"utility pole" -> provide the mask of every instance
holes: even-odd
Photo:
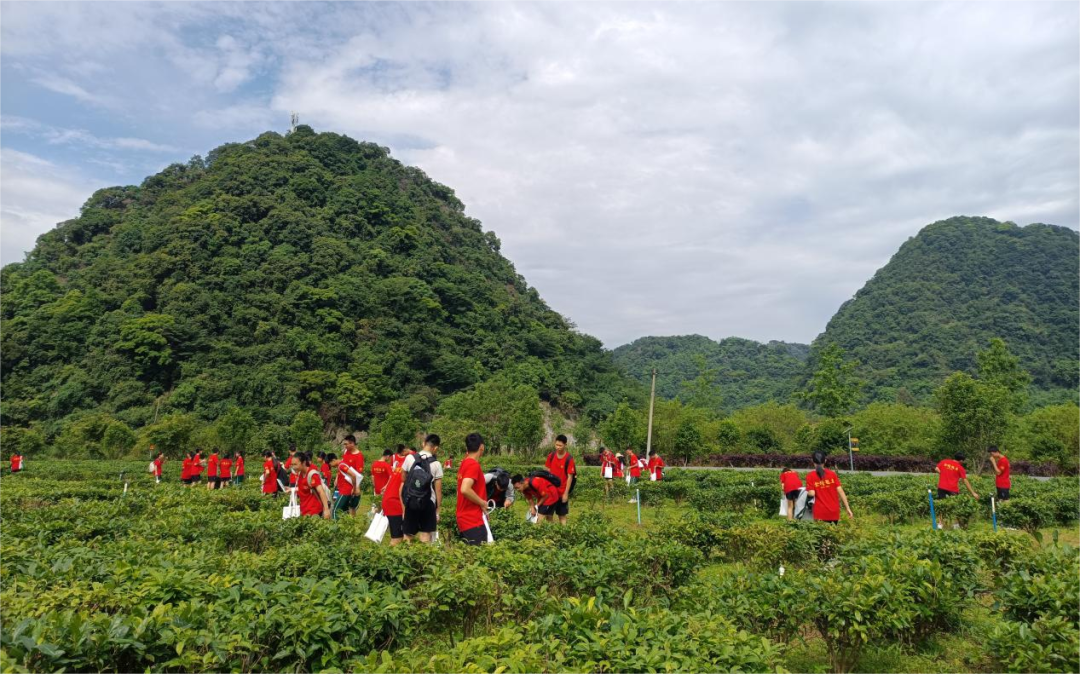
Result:
[[[652,374],[650,401],[647,434],[646,463],[649,459],[651,454],[651,439],[653,420],[653,416],[655,393],[655,387],[657,371],[654,367]]]
[[[853,462],[852,439],[851,435],[851,431],[854,427],[848,427],[846,431],[848,438],[849,459],[850,471],[852,472],[854,471]]]

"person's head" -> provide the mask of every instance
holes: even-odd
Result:
[[[398,444],[396,450],[397,448],[397,456],[403,456],[406,454],[408,447],[404,444]]]
[[[238,459],[243,457],[243,455],[241,451],[237,451],[234,453],[234,457]]]
[[[336,454],[332,452],[328,453],[325,453],[323,459],[324,462],[331,465],[334,465],[334,462],[338,460],[338,458]]]
[[[434,455],[438,450],[441,444],[441,438],[436,434],[428,434],[424,441],[424,449]]]
[[[350,451],[351,452],[356,450],[356,440],[354,435],[350,434],[343,439],[343,445],[346,451]]]
[[[389,448],[385,448],[382,453],[382,456],[384,459],[392,457],[394,454],[394,450],[393,450]]]
[[[211,455],[214,456],[218,454],[218,449],[216,448],[212,448],[211,451]]]
[[[997,446],[991,445],[988,449],[989,454],[996,459],[997,458],[1001,458],[1002,454]]]
[[[521,474],[515,474],[511,476],[510,481],[516,491],[523,491],[525,487],[525,477]]]
[[[786,466],[782,466],[780,469],[781,473],[782,474],[787,472],[791,469]]]
[[[954,452],[953,459],[958,462],[962,462],[964,461],[966,457],[964,453],[959,451],[955,453]]]
[[[556,437],[554,445],[557,452],[561,453],[565,451],[568,441],[566,435],[560,434]]]
[[[266,449],[263,453],[264,458],[269,458],[273,455],[271,451]]]
[[[317,458],[324,462],[325,462],[326,458],[326,453],[325,451],[321,451],[317,453]]]
[[[483,439],[479,433],[470,433],[465,439],[466,453],[471,456],[478,458],[483,455],[484,445]]]
[[[825,474],[824,466],[826,461],[826,454],[819,450],[812,453],[812,459],[815,465],[815,470],[819,478],[823,478]]]
[[[310,467],[312,463],[313,458],[311,452],[304,451],[300,451],[295,454],[298,465],[304,467]]]
[[[290,444],[289,449],[289,455],[291,456],[295,456],[297,452],[297,448],[295,444]]]

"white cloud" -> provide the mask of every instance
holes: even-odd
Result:
[[[0,128],[17,133],[37,137],[52,145],[79,145],[97,149],[130,150],[173,153],[179,150],[174,146],[157,143],[142,138],[122,137],[99,137],[83,129],[75,129],[59,128],[24,117],[5,115],[0,118]]]

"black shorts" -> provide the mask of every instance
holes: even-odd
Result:
[[[420,532],[427,533],[435,533],[437,526],[436,510],[433,502],[429,507],[419,510],[411,509],[406,506],[404,516],[403,531],[405,535],[413,536]]]
[[[819,519],[814,521],[836,525],[838,524],[839,520],[822,520]]]
[[[190,484],[191,482],[191,478],[182,478],[181,480],[182,484]]]
[[[954,496],[958,496],[960,494],[957,492],[952,492],[938,487],[937,494],[938,499],[942,499]]]
[[[560,499],[553,504],[546,506],[542,505],[538,506],[537,510],[540,515],[548,515],[567,516],[569,511],[569,504]]]
[[[189,479],[189,483],[197,483],[201,481],[201,475],[195,475],[190,478]]]
[[[487,542],[487,528],[482,525],[480,526],[471,528],[461,532],[460,533],[461,538],[469,545],[480,545]]]
[[[1000,501],[1009,500],[1010,496],[1010,488],[996,488],[996,499]]]
[[[239,474],[235,476],[234,477],[234,482],[238,484],[244,482],[245,475],[243,474]]]
[[[339,495],[335,507],[336,512],[340,514],[357,508],[360,503],[360,495]]]
[[[403,516],[387,516],[389,528],[390,536],[391,539],[399,539],[403,538]]]
[[[787,500],[792,501],[797,501],[801,490],[797,489],[790,491],[786,492],[785,496]]]

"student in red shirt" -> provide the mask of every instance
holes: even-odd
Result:
[[[637,482],[641,475],[641,467],[638,457],[631,448],[627,448],[627,466],[629,469],[629,474],[631,479],[630,484],[632,485]]]
[[[620,453],[615,454],[614,469],[614,477],[617,479],[621,479],[625,477],[624,471],[623,460],[623,455]]]
[[[650,474],[650,481],[661,481],[663,478],[663,469],[666,465],[662,458],[658,453],[654,453],[650,458],[647,464],[647,467]]]
[[[796,502],[803,484],[798,475],[793,469],[782,467],[780,475],[781,492],[785,495],[787,508],[787,520],[793,521]]]
[[[320,472],[313,464],[312,457],[309,452],[298,452],[294,455],[293,468],[297,476],[296,486],[301,516],[321,516],[325,519],[331,519],[331,514],[329,500],[325,486],[322,481]]]
[[[183,485],[190,485],[191,479],[192,453],[187,452],[182,460],[181,481]]]
[[[277,474],[275,464],[275,458],[272,451],[267,450],[264,453],[263,473],[261,490],[264,495],[277,495],[279,487],[277,484]]]
[[[399,444],[396,449],[396,453],[393,458],[392,468],[397,468],[403,465],[408,456],[413,455],[416,453],[413,449],[407,447],[403,444]]]
[[[841,500],[850,520],[854,517],[839,478],[835,472],[824,467],[826,456],[822,451],[817,451],[812,454],[816,469],[806,475],[806,488],[809,495],[814,497],[813,516],[815,520],[833,523],[838,523],[840,516],[840,504]]]
[[[556,504],[560,502],[559,490],[548,480],[543,477],[535,476],[527,478],[518,473],[510,478],[516,492],[521,494],[530,507],[529,515],[539,515],[550,521]]]
[[[211,453],[206,462],[207,474],[207,481],[208,489],[212,490],[218,488],[218,465],[219,459],[216,449],[211,451]]]
[[[393,452],[390,448],[384,449],[381,457],[373,462],[371,470],[374,496],[379,497],[383,495],[392,471]]]
[[[232,480],[232,460],[226,455],[219,460],[218,477],[218,488],[222,488],[228,486]]]
[[[23,458],[21,454],[15,451],[10,458],[10,473],[16,473],[22,471]]]
[[[155,481],[156,484],[160,484],[163,471],[164,456],[162,452],[159,452],[153,461]]]
[[[403,526],[404,508],[400,495],[403,476],[403,470],[400,464],[392,465],[389,478],[383,491],[382,512],[388,519],[391,546],[396,546],[404,541],[404,530]]]
[[[601,466],[601,475],[604,482],[604,487],[605,497],[609,496],[615,476],[615,457],[611,451],[606,447],[602,447],[600,456]]]
[[[555,451],[548,455],[545,464],[546,469],[561,480],[559,488],[560,500],[555,506],[554,512],[559,518],[560,524],[566,525],[569,506],[568,500],[573,488],[573,484],[576,479],[576,468],[574,460],[567,450],[567,436],[560,434],[555,439]]]
[[[485,477],[479,461],[485,450],[482,437],[476,433],[471,433],[465,438],[466,455],[459,467],[456,512],[457,522],[460,536],[470,545],[480,545],[489,541],[490,531],[486,515],[488,511],[488,502]]]
[[[990,446],[988,450],[992,459],[992,464],[996,475],[995,482],[997,500],[1002,501],[1010,499],[1011,479],[1011,469],[1009,459],[995,446]]]
[[[201,481],[201,474],[204,468],[204,462],[201,454],[201,450],[197,450],[194,455],[192,465],[192,471],[190,476],[191,484],[197,483]]]
[[[233,482],[234,480],[234,485],[239,486],[244,482],[245,475],[244,458],[242,452],[237,451],[235,454],[235,472]]]
[[[332,478],[332,468],[331,461],[337,458],[335,453],[320,453],[319,457],[320,461],[320,465],[319,468],[324,484],[330,485]]]
[[[288,473],[290,486],[296,486],[297,475],[296,472],[292,470],[293,464],[298,460],[295,458],[297,451],[295,444],[291,444],[289,450],[289,454],[284,463],[284,468]]]
[[[453,461],[452,457],[449,457],[444,463],[444,469],[452,469],[453,467]]]
[[[343,455],[337,464],[338,476],[335,486],[340,495],[334,505],[335,516],[339,513],[346,512],[354,516],[359,505],[361,496],[360,487],[364,465],[364,457],[355,443],[354,435],[347,435],[343,441]]]
[[[959,495],[959,481],[962,480],[968,490],[975,499],[979,498],[967,478],[965,469],[961,463],[965,457],[963,453],[957,452],[952,459],[945,459],[939,462],[935,468],[935,472],[939,473],[938,492],[938,498],[944,498]]]

